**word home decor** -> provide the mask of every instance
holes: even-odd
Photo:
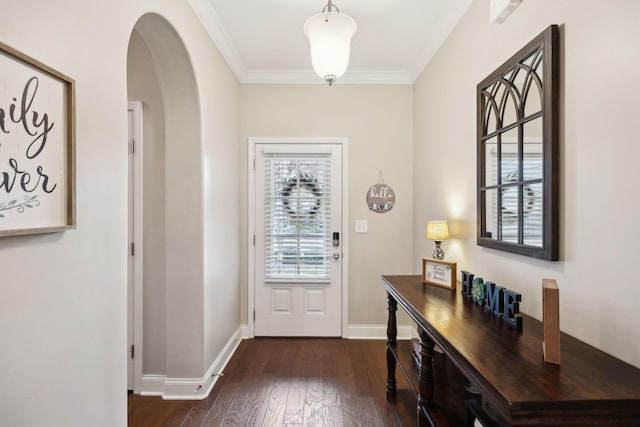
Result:
[[[521,294],[515,292],[491,282],[485,282],[481,277],[477,277],[472,273],[463,270],[461,273],[462,279],[461,283],[462,287],[461,291],[462,295],[470,299],[474,302],[483,307],[487,312],[499,317],[505,322],[518,328],[522,328],[522,317],[519,313],[519,307],[521,300]]]

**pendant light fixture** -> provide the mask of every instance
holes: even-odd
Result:
[[[331,85],[344,74],[348,66],[350,53],[350,42],[357,29],[356,23],[350,16],[340,13],[339,9],[329,0],[328,4],[323,8],[322,12],[309,18],[304,25],[304,33],[309,39],[313,69],[317,74]]]

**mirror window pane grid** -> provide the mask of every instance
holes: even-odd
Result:
[[[542,131],[544,98],[542,85],[543,77],[543,45],[481,91],[482,114],[481,160],[484,167],[480,189],[481,203],[485,210],[483,237],[508,243],[523,244],[539,247],[543,247],[543,146]]]

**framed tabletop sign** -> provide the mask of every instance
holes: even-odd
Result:
[[[75,180],[74,155],[75,133],[75,84],[74,80],[28,56],[0,42],[0,236],[41,233],[59,231],[75,227]]]
[[[437,286],[450,289],[456,289],[456,263],[429,258],[423,258],[422,275],[423,283]]]

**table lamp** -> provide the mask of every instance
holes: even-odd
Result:
[[[426,234],[426,238],[430,240],[434,240],[436,245],[432,255],[434,259],[442,260],[444,257],[444,252],[441,247],[441,242],[444,240],[449,239],[450,236],[447,221],[428,221],[427,226]]]

